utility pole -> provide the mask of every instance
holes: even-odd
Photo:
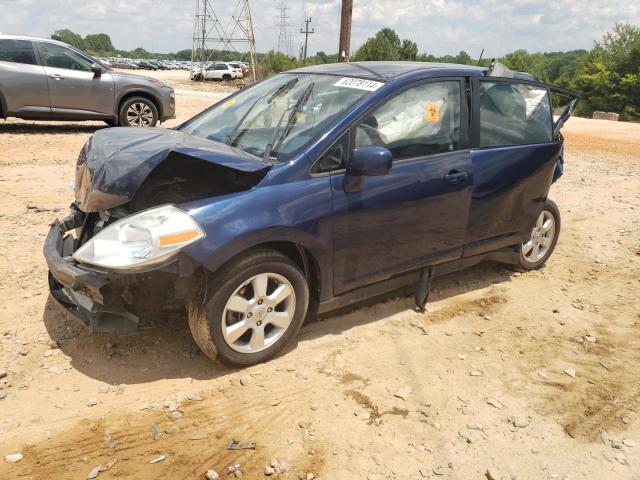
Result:
[[[309,24],[312,20],[311,17],[307,17],[309,18],[305,18],[305,30],[300,29],[300,33],[305,35],[305,40],[303,52],[303,62],[305,62],[307,57],[308,49],[308,36],[311,34],[315,33],[315,29],[313,28],[310,32],[309,28]]]
[[[351,26],[352,22],[352,10],[353,0],[342,0],[341,18],[339,42],[339,49],[338,62],[345,62],[349,61],[350,53]]]

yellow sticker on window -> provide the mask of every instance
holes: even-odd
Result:
[[[425,104],[424,120],[433,123],[438,123],[440,120],[440,105],[436,103],[429,103],[431,102]]]
[[[237,100],[234,98],[231,99],[222,104],[220,108],[225,109],[226,109],[235,104]]]

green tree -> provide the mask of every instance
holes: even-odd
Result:
[[[385,28],[375,34],[375,36],[368,39],[355,53],[351,59],[355,61],[388,60],[400,60],[402,44],[400,38],[393,29]]]
[[[385,60],[410,60],[415,61],[418,57],[418,48],[416,43],[408,39],[401,39],[393,29],[385,28],[375,34],[375,36],[368,39],[352,56],[352,60],[356,61]]]
[[[632,120],[640,120],[640,29],[624,23],[620,23],[615,25],[612,31],[605,34],[602,40],[596,43],[585,59],[583,68],[579,71],[571,83],[572,87],[580,92],[582,96],[582,101],[579,105],[579,114],[591,115],[595,110],[602,110],[620,113],[623,119]]]
[[[64,29],[60,30],[56,30],[51,36],[52,39],[63,42],[76,47],[76,48],[84,50],[85,47],[83,38],[78,34],[68,29]]]
[[[408,39],[403,39],[399,54],[401,60],[405,60],[416,61],[418,54],[418,48],[416,43]]]
[[[91,53],[94,53],[100,55],[106,55],[111,53],[115,51],[114,47],[108,34],[100,33],[98,34],[90,34],[85,36],[84,41],[84,48]]]
[[[478,63],[473,61],[470,55],[465,51],[460,51],[458,55],[455,58],[455,62],[453,63],[468,65]]]

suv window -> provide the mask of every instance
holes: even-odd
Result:
[[[228,70],[228,66],[223,64],[216,64],[215,69],[218,70]]]
[[[370,113],[357,127],[356,133],[355,148],[370,145],[385,147],[390,150],[394,160],[424,156],[453,151],[460,148],[460,83],[456,80],[421,84],[404,91]]]
[[[91,71],[92,62],[71,49],[65,47],[60,45],[49,43],[39,43],[40,51],[42,56],[42,60],[45,66],[65,69],[87,71]]]
[[[311,172],[313,174],[325,173],[345,168],[349,147],[349,132],[347,132],[337,141],[332,145],[329,149],[312,167]]]
[[[37,63],[34,52],[32,42],[28,40],[21,40],[5,39],[0,41],[0,61],[25,64],[31,64],[35,65]]]
[[[550,142],[552,138],[552,121],[550,103],[547,89],[537,86],[504,82],[488,82],[484,81],[480,83],[479,100],[480,147],[515,145],[521,145]]]

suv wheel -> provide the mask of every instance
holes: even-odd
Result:
[[[539,216],[535,224],[532,229],[530,239],[519,246],[519,263],[515,265],[515,269],[521,271],[527,271],[541,268],[552,254],[556,245],[559,235],[561,224],[560,213],[558,208],[552,200],[547,199]]]
[[[228,81],[231,80],[231,76],[228,74],[224,74],[222,78],[224,81]]]
[[[271,358],[286,347],[296,338],[306,316],[309,299],[308,286],[304,275],[292,260],[279,252],[270,250],[259,250],[230,263],[214,275],[204,278],[187,304],[189,324],[195,342],[207,356],[233,366],[249,366]]]
[[[132,97],[123,102],[120,108],[119,115],[120,125],[127,127],[154,127],[158,121],[158,111],[153,102],[143,97]]]

